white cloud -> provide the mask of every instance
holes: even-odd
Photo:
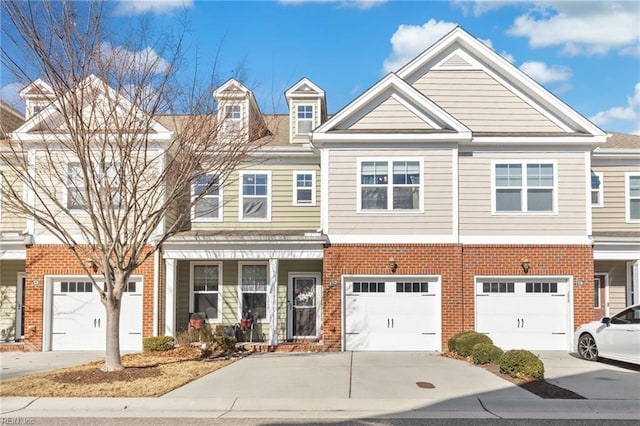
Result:
[[[25,105],[23,99],[19,96],[19,92],[26,86],[22,83],[14,82],[15,83],[10,83],[0,88],[0,97],[4,102],[20,111],[20,112],[24,113]]]
[[[400,25],[391,38],[392,50],[391,54],[384,60],[383,67],[385,72],[392,72],[397,70],[430,46],[446,34],[456,27],[455,23],[431,19],[421,26],[409,25]]]
[[[515,57],[509,53],[505,51],[504,51],[499,54],[509,62],[513,64],[515,61]]]
[[[145,70],[149,70],[154,74],[159,74],[165,72],[169,68],[169,64],[151,48],[147,47],[139,51],[130,51],[120,46],[114,48],[109,42],[103,42],[100,46],[100,54],[103,60],[111,60],[114,58],[117,63],[118,69],[127,70],[127,72],[134,73]]]
[[[604,111],[599,112],[590,118],[591,121],[600,126],[608,125],[616,121],[629,121],[634,125],[634,134],[640,134],[640,82],[635,85],[635,91],[633,95],[627,98],[627,106],[616,106]]]
[[[518,2],[510,1],[486,0],[453,0],[453,3],[461,9],[465,15],[479,16],[490,11],[499,9],[510,4],[518,4]]]
[[[519,68],[525,73],[533,79],[542,84],[549,83],[563,82],[571,78],[572,74],[571,69],[567,67],[554,65],[552,66],[548,66],[543,62],[533,61],[529,61],[523,63]]]
[[[194,3],[193,0],[119,0],[113,13],[118,16],[135,15],[148,13],[161,14],[170,14],[177,10],[180,10],[192,7]]]
[[[640,53],[640,28],[638,24],[640,17],[637,1],[582,2],[564,1],[554,1],[552,2],[535,2],[535,6],[526,13],[516,18],[512,26],[507,30],[508,35],[527,37],[531,48],[539,48],[551,46],[562,46],[563,52],[570,55],[587,54],[604,54],[610,51],[617,51],[622,54],[633,55]]]

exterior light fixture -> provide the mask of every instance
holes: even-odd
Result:
[[[88,266],[92,271],[94,274],[98,272],[98,266],[94,259],[92,258],[87,258]]]
[[[396,272],[396,270],[398,266],[394,258],[392,257],[393,258],[389,258],[389,266],[392,272]]]
[[[530,260],[527,258],[526,258],[522,260],[521,266],[525,274],[528,273],[529,270],[531,266],[530,264]]]

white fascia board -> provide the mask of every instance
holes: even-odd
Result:
[[[221,96],[227,98],[244,98],[249,90],[241,83],[234,78],[230,78],[223,84],[213,91],[213,96],[216,97]],[[226,89],[234,84],[240,91],[240,93],[223,93]]]
[[[294,93],[298,88],[304,85],[311,87],[315,91],[314,95],[318,96],[324,96],[325,92],[318,86],[306,77],[305,76],[287,90],[285,93],[285,97],[289,98],[292,97],[309,97],[309,96],[313,97],[313,94],[309,93],[310,94],[302,93]]]
[[[511,144],[515,145],[520,144],[547,144],[551,145],[566,144],[591,144],[603,143],[606,141],[606,137],[596,136],[565,136],[560,133],[557,137],[551,136],[474,136],[471,142],[473,144],[487,144],[491,145],[506,144]]]
[[[404,235],[379,235],[374,234],[368,235],[353,235],[333,234],[327,236],[330,243],[337,244],[418,244],[454,244],[458,242],[455,235],[422,235],[418,234]]]
[[[8,248],[4,247],[0,251],[0,260],[26,260],[26,250],[23,243],[22,248]]]
[[[390,144],[390,142],[412,142],[416,143],[427,142],[469,142],[471,139],[471,132],[467,133],[428,133],[424,134],[406,133],[318,133],[314,133],[313,140],[314,144],[322,145],[327,142],[364,142]]]
[[[625,149],[605,148],[599,147],[594,150],[592,154],[594,158],[598,158],[603,157],[603,158],[614,157],[636,157],[640,160],[640,149],[631,149],[629,148]]]
[[[599,244],[595,244],[593,254],[594,260],[607,260],[630,261],[635,261],[640,259],[640,247],[637,245],[622,245],[610,246]]]
[[[271,249],[197,249],[193,248],[187,249],[177,249],[171,248],[163,250],[163,259],[200,260],[264,260],[276,258],[279,259],[292,259],[319,260],[323,259],[324,249],[321,247],[314,249],[297,249],[293,248]]]
[[[465,244],[489,244],[530,245],[592,245],[592,240],[588,236],[578,235],[516,235],[506,236],[484,235],[474,235],[472,236],[460,236],[460,243]]]

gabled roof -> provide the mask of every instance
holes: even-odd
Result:
[[[392,133],[395,140],[402,139],[409,141],[442,140],[469,140],[471,136],[470,130],[459,121],[394,74],[390,73],[376,84],[314,131],[314,142],[333,140],[354,139],[373,141],[389,141],[389,134]],[[348,130],[370,113],[391,99],[402,110],[414,119],[419,119],[422,124],[413,128],[385,130],[381,129]]]
[[[29,84],[25,87],[19,92],[20,97],[24,99],[31,97],[42,97],[49,98],[54,95],[53,88],[48,84],[39,78]]]
[[[56,99],[42,111],[32,117],[25,123],[12,133],[13,136],[25,141],[30,139],[41,140],[43,133],[51,133],[59,128],[56,128],[64,123],[59,117],[60,113],[58,112],[60,105],[69,94],[64,94],[61,99]],[[91,100],[87,95],[86,100],[87,104],[82,107],[86,108],[91,107],[88,102],[103,102],[107,104],[116,102],[116,107],[128,114],[133,110],[136,115],[143,117],[145,113],[143,111],[133,107],[129,100],[118,93],[100,79],[94,75],[90,75],[78,85],[77,90],[83,90],[92,89],[92,95]],[[171,132],[155,120],[152,120],[150,128],[155,134],[151,137],[161,140],[166,140],[170,138]],[[61,128],[59,133],[64,134],[65,130]],[[32,132],[39,132],[35,135],[31,135]]]
[[[247,96],[251,91],[241,83],[233,78],[231,78],[214,90],[213,95],[216,98],[243,98]]]
[[[482,69],[495,79],[510,89],[527,103],[564,129],[566,133],[572,133],[598,137],[598,142],[604,142],[606,133],[552,94],[543,87],[486,45],[458,26],[398,71],[397,75],[411,85],[431,70],[442,69]]]
[[[304,77],[287,90],[285,93],[286,98],[295,97],[301,97],[316,96],[325,97],[325,92],[321,88],[308,79],[309,78]]]

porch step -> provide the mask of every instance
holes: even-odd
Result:
[[[238,346],[250,352],[301,352],[322,352],[324,347],[322,344],[315,342],[286,342],[275,345],[270,345],[263,343],[248,343],[239,343]]]
[[[0,344],[0,352],[21,352],[25,351],[24,343],[22,342],[3,342],[1,343]]]

